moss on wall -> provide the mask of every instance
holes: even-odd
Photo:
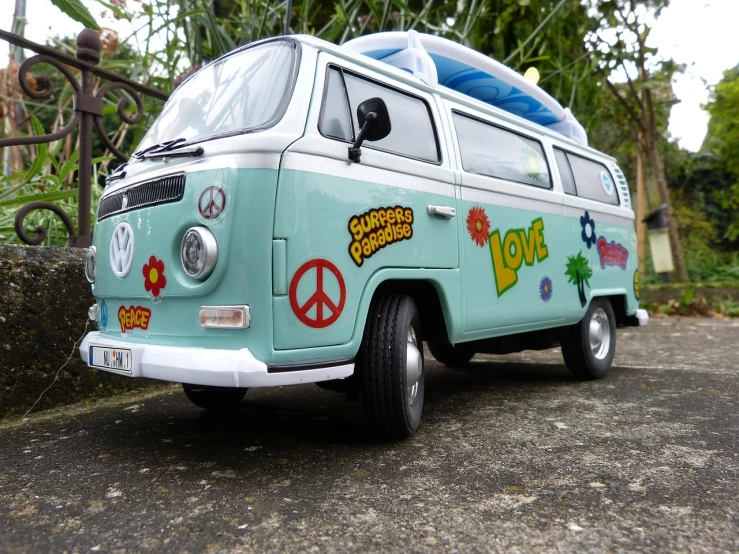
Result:
[[[84,250],[77,249],[0,245],[0,417],[23,414],[31,407],[42,391],[52,383],[55,373],[70,356],[74,343],[84,334],[88,309],[94,302],[89,285],[83,275]],[[86,367],[81,361],[76,347],[71,360],[60,374],[57,382],[34,408],[34,412],[52,407],[97,397],[107,396],[123,391],[150,386],[158,382],[141,379],[136,380],[106,374]],[[91,321],[87,330],[95,330],[95,324]]]

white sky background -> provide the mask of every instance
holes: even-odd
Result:
[[[670,118],[669,131],[682,147],[694,151],[699,149],[705,135],[709,115],[701,107],[708,99],[708,86],[716,84],[721,78],[724,71],[739,64],[739,50],[737,46],[736,27],[739,20],[739,0],[672,0],[670,5],[658,19],[650,35],[649,45],[657,48],[666,56],[671,56],[679,63],[686,64],[685,73],[674,78],[674,92],[681,102],[673,107]],[[83,27],[63,14],[47,0],[27,0],[27,24],[25,37],[36,42],[44,43],[47,36],[60,35],[75,36]],[[131,32],[128,23],[99,19],[100,13],[106,10],[99,4],[84,0],[101,25],[119,29],[125,37]],[[0,0],[0,29],[10,30],[15,2],[11,0]],[[0,67],[7,64],[7,44],[0,42]]]

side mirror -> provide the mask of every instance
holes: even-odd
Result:
[[[360,131],[353,146],[349,148],[349,160],[359,163],[361,155],[361,151],[360,147],[364,140],[377,141],[382,139],[388,136],[392,129],[389,114],[383,99],[376,97],[363,101],[357,108],[357,115]]]

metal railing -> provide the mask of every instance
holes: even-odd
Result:
[[[78,208],[78,228],[76,233],[72,220],[64,210],[53,203],[42,201],[31,202],[19,209],[14,220],[15,232],[25,244],[38,245],[47,237],[47,228],[36,226],[32,237],[25,232],[24,219],[28,213],[34,210],[50,210],[61,218],[69,234],[68,245],[74,247],[86,247],[91,244],[92,238],[90,222],[93,136],[93,126],[104,145],[118,158],[125,162],[128,158],[110,139],[103,126],[103,97],[113,89],[122,89],[132,97],[136,108],[136,113],[127,113],[126,109],[131,106],[131,101],[123,96],[117,103],[116,113],[124,123],[137,124],[144,114],[140,93],[165,101],[168,95],[156,89],[140,84],[97,66],[100,60],[101,42],[96,32],[85,28],[76,38],[77,51],[74,57],[28,40],[16,34],[0,30],[0,39],[37,53],[21,63],[18,72],[19,85],[26,95],[36,100],[46,100],[55,93],[51,80],[47,75],[36,76],[36,91],[29,86],[26,77],[30,68],[41,63],[49,64],[58,70],[70,84],[74,92],[74,114],[70,122],[58,131],[47,135],[0,138],[0,148],[6,147],[54,142],[72,133],[75,129],[79,128]],[[94,90],[94,76],[107,80],[107,83]],[[69,68],[80,70],[79,82]]]

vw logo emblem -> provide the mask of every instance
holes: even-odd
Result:
[[[134,240],[133,231],[130,225],[125,222],[121,222],[114,230],[110,245],[110,265],[115,275],[119,278],[124,278],[129,272],[133,264],[134,250]]]
[[[124,209],[125,210],[128,206],[128,198],[126,193],[125,192],[122,196],[122,209]]]

